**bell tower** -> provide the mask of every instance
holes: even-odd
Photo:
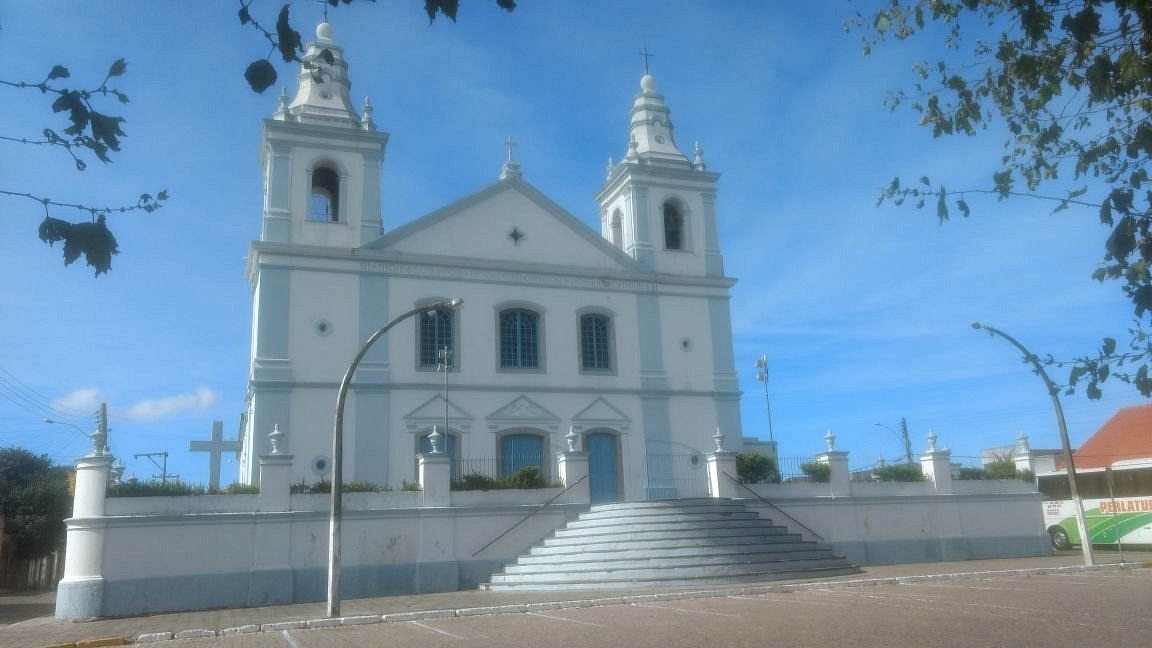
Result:
[[[654,272],[687,275],[722,277],[724,273],[716,220],[716,183],[720,174],[708,172],[703,160],[703,150],[697,145],[691,162],[676,145],[670,111],[657,87],[654,77],[646,73],[640,81],[640,91],[635,97],[631,113],[627,154],[618,165],[609,164],[608,179],[596,197],[601,213],[602,235],[620,249]]]
[[[264,120],[262,138],[262,165],[265,192],[261,240],[265,242],[355,248],[372,240],[382,234],[380,175],[388,134],[376,130],[371,105],[366,97],[359,114],[350,100],[351,85],[343,49],[333,39],[333,27],[325,21],[316,28],[316,41],[309,43],[302,61],[295,98],[291,99],[282,91],[279,108],[272,118]]]

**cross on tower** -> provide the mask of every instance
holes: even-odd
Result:
[[[645,75],[649,74],[649,60],[653,55],[648,52],[646,45],[645,45],[640,55],[643,59],[643,66]]]
[[[328,22],[328,10],[329,4],[328,0],[315,0],[322,5],[323,11],[323,22]]]
[[[220,466],[222,453],[227,452],[237,453],[241,450],[239,440],[223,440],[223,421],[213,421],[212,435],[210,440],[193,440],[189,442],[189,451],[196,452],[208,452],[210,456],[210,466],[209,487],[219,490],[220,482]]]
[[[509,134],[504,142],[506,146],[507,150],[507,161],[512,163],[513,159],[513,149],[518,146],[518,142],[517,144]]]

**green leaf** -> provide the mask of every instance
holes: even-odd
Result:
[[[962,216],[966,218],[970,216],[970,209],[968,205],[964,199],[961,198],[956,201],[957,208],[961,212]]]
[[[938,196],[937,207],[937,212],[938,220],[942,223],[949,219],[949,210],[947,204],[947,192],[942,186]]]
[[[297,51],[303,51],[300,33],[292,28],[289,22],[289,5],[285,4],[281,9],[276,23],[277,45],[282,57],[285,62],[298,61]]]
[[[438,13],[441,13],[454,22],[456,21],[457,12],[459,7],[459,0],[425,0],[425,9],[431,23],[434,21]]]
[[[273,65],[265,59],[259,59],[250,64],[244,73],[244,77],[254,92],[261,93],[274,84],[277,79],[277,73]]]
[[[1114,354],[1116,347],[1116,340],[1113,338],[1107,337],[1103,339],[1102,351],[1101,349],[1102,355],[1108,356]]]
[[[120,58],[115,61],[110,68],[107,77],[118,77],[123,75],[126,70],[126,59]]]
[[[59,65],[54,65],[48,75],[47,79],[52,80],[60,78],[69,78],[70,74],[67,68]]]
[[[238,15],[241,25],[245,25],[251,22],[251,16],[247,5],[242,5],[240,11],[239,9]]]

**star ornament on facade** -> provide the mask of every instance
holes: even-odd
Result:
[[[527,237],[526,235],[520,231],[518,227],[515,227],[506,235],[511,239],[515,245],[519,245],[520,241]]]

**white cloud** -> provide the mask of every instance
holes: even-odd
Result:
[[[189,411],[196,413],[203,413],[217,401],[217,393],[206,387],[201,387],[194,392],[168,396],[140,401],[117,413],[120,418],[142,422],[153,422]]]
[[[55,400],[51,406],[53,410],[83,412],[93,412],[97,410],[101,402],[105,400],[103,393],[98,387],[81,387],[74,390],[62,398]]]

